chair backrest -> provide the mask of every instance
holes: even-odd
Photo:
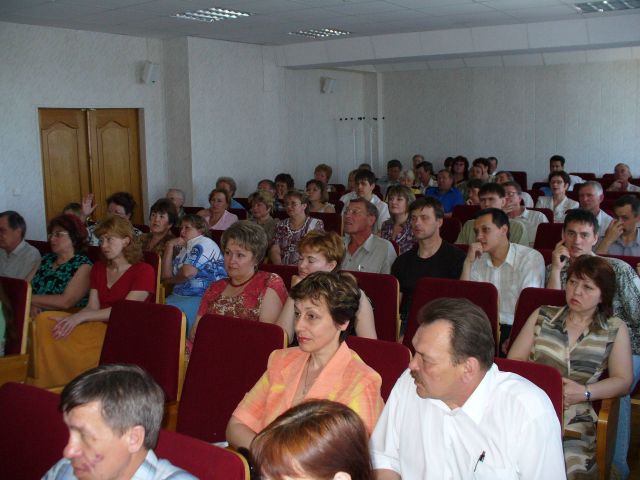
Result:
[[[552,255],[553,249],[547,248],[538,248],[536,249],[543,257],[543,258],[545,265],[550,265],[552,261]]]
[[[544,214],[550,224],[554,222],[553,213],[554,212],[550,209],[546,208],[537,208],[533,207],[535,208],[528,208],[528,210],[532,210],[540,212]]]
[[[156,252],[152,251],[143,251],[143,260],[154,268],[154,271],[156,280],[155,285],[155,303],[160,303],[161,285],[161,263],[162,259],[160,257]]]
[[[237,216],[239,220],[246,220],[247,218],[248,213],[246,209],[242,208],[231,208],[230,207],[229,212],[236,215]]]
[[[50,242],[45,241],[35,240],[26,240],[26,242],[38,249],[41,255],[44,255],[51,252],[51,247],[49,243]]]
[[[527,172],[523,171],[513,171],[509,172],[511,173],[515,181],[520,185],[523,190],[526,190],[528,187],[528,183]]]
[[[455,243],[461,230],[462,226],[461,222],[458,218],[450,217],[444,217],[442,226],[440,229],[440,236],[446,241],[450,243]]]
[[[459,298],[466,298],[480,307],[486,314],[490,322],[497,349],[499,338],[498,292],[495,286],[489,283],[458,280],[452,279],[422,277],[416,284],[406,329],[404,333],[403,344],[409,348],[413,355],[414,351],[412,339],[418,329],[417,315],[422,306],[435,299],[444,297]]]
[[[10,355],[25,354],[27,346],[27,338],[31,301],[31,285],[25,280],[7,277],[0,277],[0,282],[7,296],[10,300],[13,313],[13,321],[15,328],[16,335],[14,339],[7,341],[5,347],[5,355]]]
[[[184,209],[185,214],[197,214],[199,211],[204,209],[204,207],[190,206],[183,206],[183,211]]]
[[[561,290],[541,288],[527,287],[521,291],[517,302],[514,317],[514,321],[510,335],[511,343],[516,339],[519,333],[529,317],[538,307],[545,305],[561,306],[566,304],[565,290]]]
[[[534,248],[538,249],[542,248],[555,249],[557,243],[561,240],[562,237],[563,223],[543,223],[538,225],[538,226],[534,243]]]
[[[323,221],[325,231],[333,231],[337,233],[342,237],[342,216],[338,213],[309,212],[309,217],[317,218]]]
[[[551,401],[558,417],[561,428],[563,424],[563,388],[562,377],[559,371],[550,366],[546,365],[503,358],[495,358],[494,360],[501,371],[508,371],[520,375],[535,384],[545,392]]]
[[[113,304],[108,323],[99,364],[118,363],[127,363],[136,364],[147,370],[164,390],[167,402],[179,400],[181,383],[184,377],[184,356],[186,323],[183,313],[174,306],[123,300]]]
[[[458,219],[463,226],[465,222],[474,218],[476,213],[480,210],[480,205],[455,205],[452,211],[452,217]]]
[[[293,275],[298,275],[298,269],[296,265],[277,265],[268,263],[264,263],[259,266],[260,270],[266,271],[272,273],[279,275],[283,280],[288,289],[291,287],[291,282]]]
[[[187,370],[181,399],[178,410],[177,431],[209,442],[224,441],[227,422],[238,404],[266,370],[268,358],[272,351],[285,347],[286,335],[280,327],[271,324],[210,314],[204,316],[200,321]]]
[[[623,261],[630,265],[635,271],[637,267],[637,266],[640,262],[640,257],[636,256],[614,255],[608,254],[604,254],[603,257],[606,257],[615,258]]]
[[[222,249],[221,242],[221,237],[225,230],[214,229],[210,229],[206,234],[207,236],[213,240],[220,249]]]
[[[218,447],[198,439],[177,433],[161,429],[156,448],[154,450],[158,458],[167,459],[173,464],[189,472],[201,480],[249,480],[249,468],[243,457],[231,450]]]
[[[392,389],[400,375],[407,369],[411,358],[411,351],[405,346],[396,342],[390,342],[353,336],[349,336],[346,341],[348,346],[358,354],[365,363],[379,373],[382,379],[381,394],[382,398],[386,402]]]
[[[524,193],[526,191],[532,198],[534,206],[540,196],[544,196],[544,192],[538,189],[532,189],[526,190],[522,189]],[[553,219],[549,220],[552,221],[552,220]]]
[[[59,396],[46,390],[27,385],[15,383],[7,383],[0,387],[0,412],[2,412],[2,435],[0,435],[0,476],[7,479],[18,480],[30,480],[41,477],[60,459],[68,438],[68,431],[58,410]]]
[[[393,275],[377,273],[350,271],[356,278],[360,287],[370,299],[373,308],[376,332],[378,339],[393,342],[398,338],[399,320],[399,284],[397,279]]]
[[[248,200],[248,197],[234,197],[235,200],[245,208],[243,209],[250,210],[251,206]]]

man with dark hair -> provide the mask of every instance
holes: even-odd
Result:
[[[418,315],[419,327],[412,341],[415,351],[409,366],[396,383],[371,437],[372,459],[376,480],[424,479],[517,478],[531,480],[565,479],[565,466],[562,448],[560,423],[548,396],[539,388],[516,374],[500,371],[494,363],[494,342],[490,325],[485,313],[476,305],[465,299],[442,298],[433,301],[422,308]]]
[[[278,211],[286,211],[285,201],[285,197],[288,191],[294,189],[294,179],[290,174],[286,173],[280,173],[274,178],[275,188],[275,209]]]
[[[501,354],[503,344],[509,337],[514,318],[516,304],[521,291],[528,287],[544,287],[544,259],[538,251],[509,241],[509,218],[503,210],[495,208],[487,208],[476,213],[474,227],[476,235],[476,241],[469,246],[461,277],[462,280],[467,280],[492,283],[497,288],[499,295],[499,311]]]
[[[546,269],[546,288],[565,289],[567,282],[567,273],[570,263],[582,255],[595,255],[592,250],[598,239],[598,223],[592,212],[582,209],[569,210],[564,220],[562,238],[552,253],[552,263]],[[634,378],[630,392],[635,388],[640,377],[640,280],[635,270],[624,261],[609,257],[602,257],[610,264],[616,274],[616,289],[613,301],[613,313],[627,324],[631,340]],[[614,465],[625,479],[629,470],[626,460],[630,433],[630,398],[627,394],[620,403],[618,430],[614,455]]]
[[[489,172],[488,170],[489,175],[495,175],[497,169],[498,163],[498,159],[494,156],[490,156],[486,158],[489,162]]]
[[[640,256],[640,238],[638,234],[640,219],[640,199],[634,195],[624,195],[616,200],[614,204],[614,210],[615,220],[612,221],[607,229],[601,242],[598,246],[596,253],[601,254],[607,254],[633,256]]]
[[[341,266],[341,270],[349,270],[379,273],[389,273],[392,265],[397,256],[393,245],[387,240],[373,234],[373,227],[376,223],[378,211],[375,205],[364,198],[359,197],[350,201],[343,210],[345,235],[343,239],[346,251]]]
[[[26,232],[26,224],[23,217],[17,212],[10,210],[0,213],[0,276],[3,276],[22,279],[30,281],[40,265],[41,256],[38,250],[24,240]]]
[[[387,164],[387,175],[378,181],[378,185],[380,186],[380,190],[386,198],[387,189],[391,186],[399,185],[399,179],[402,169],[402,163],[396,159],[391,159]]]
[[[438,172],[437,179],[437,187],[430,187],[425,190],[424,195],[433,197],[437,199],[442,203],[445,214],[445,216],[451,216],[452,211],[455,206],[464,204],[464,199],[462,194],[458,189],[453,186],[453,175],[447,170],[442,169]]]
[[[505,210],[506,202],[505,191],[503,187],[496,183],[485,183],[480,188],[478,194],[481,209],[494,208]],[[509,229],[509,241],[513,243],[529,246],[529,242],[528,231],[523,223],[516,219],[510,222]],[[468,220],[463,226],[455,243],[469,245],[477,240],[474,230],[474,220]]]
[[[131,219],[136,203],[132,195],[128,192],[115,192],[106,199],[107,207],[107,215],[116,215],[131,221]],[[87,220],[96,208],[94,202],[94,194],[87,194],[82,201],[82,212]],[[99,224],[94,224],[87,227],[89,245],[94,246],[99,246],[99,240],[95,234],[95,230]],[[133,226],[134,233],[137,237],[141,236],[143,232]]]
[[[542,213],[528,208],[522,204],[522,191],[520,185],[514,181],[508,181],[501,184],[504,189],[506,202],[503,209],[509,217],[510,222],[519,221],[525,226],[529,242],[528,246],[533,247],[537,231],[538,225],[542,223],[549,223],[548,218]]]
[[[374,173],[369,170],[358,170],[355,176],[355,190],[342,196],[340,200],[346,207],[353,199],[361,198],[373,204],[378,210],[377,220],[373,228],[373,232],[376,233],[380,231],[382,225],[390,216],[388,205],[380,199],[377,195],[373,193],[376,185],[376,178]],[[345,219],[345,212],[344,208],[342,214]]]
[[[409,209],[411,228],[418,245],[401,255],[395,260],[390,272],[398,279],[401,295],[400,313],[402,321],[402,330],[403,332],[411,306],[413,294],[417,281],[423,277],[435,277],[456,279],[460,277],[465,256],[464,252],[442,239],[440,233],[444,217],[442,205],[438,200],[432,197],[422,197],[411,203]]]
[[[416,165],[415,170],[416,182],[418,187],[422,191],[430,187],[436,187],[437,183],[433,176],[433,166],[431,162],[423,161]]]
[[[51,468],[43,478],[47,480],[100,479],[172,480],[191,480],[196,478],[165,460],[159,460],[152,449],[156,446],[164,411],[164,395],[162,390],[149,374],[138,366],[112,364],[97,367],[85,372],[70,382],[61,393],[60,407],[69,430],[69,440],[63,452],[64,458]]]
[[[494,180],[493,176],[489,174],[490,163],[488,159],[483,157],[480,157],[475,159],[472,163],[472,167],[476,167],[480,170],[474,176],[470,170],[470,178],[478,178],[485,182],[493,182]]]
[[[549,167],[550,173],[555,172],[561,171],[565,171],[565,165],[566,161],[564,157],[560,155],[552,155],[549,160]],[[576,185],[584,183],[584,179],[578,176],[574,175],[570,175],[567,173],[569,177],[569,184],[568,191],[572,191]]]
[[[275,182],[269,179],[263,179],[258,182],[257,187],[257,191],[263,190],[268,192],[272,194],[271,195],[275,197],[276,193],[276,186]]]

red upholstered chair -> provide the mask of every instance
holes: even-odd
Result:
[[[328,184],[333,187],[333,190],[341,196],[345,194],[343,193],[346,193],[346,188],[344,184],[336,183],[334,183]],[[331,193],[333,192],[328,192]]]
[[[529,208],[529,210],[532,210],[537,211],[543,213],[549,222],[549,223],[553,223],[554,219],[553,216],[553,212],[551,209],[545,208],[537,208],[533,207],[535,208]]]
[[[551,264],[552,260],[552,249],[544,248],[537,248],[536,250],[542,255],[544,260],[545,266]]]
[[[473,219],[475,215],[480,209],[479,205],[456,205],[452,211],[452,217],[458,219],[463,226],[466,221]]]
[[[288,218],[287,212],[285,211],[274,211],[273,213],[272,211],[272,216],[277,220],[283,220],[287,218]]]
[[[148,233],[150,232],[150,228],[148,225],[142,224],[134,224],[132,225],[143,233]]]
[[[528,187],[528,183],[527,172],[523,171],[513,171],[509,172],[511,173],[515,181],[520,185],[523,190],[526,190]]]
[[[138,365],[148,371],[165,392],[167,402],[179,401],[181,384],[184,377],[184,356],[186,323],[183,313],[174,306],[123,300],[114,304],[108,322],[99,364],[120,363],[129,363]]]
[[[551,401],[558,417],[562,429],[563,422],[563,388],[562,377],[559,371],[552,367],[545,365],[503,358],[494,358],[494,360],[500,370],[515,373],[527,379],[542,389],[547,394]]]
[[[154,450],[158,458],[167,459],[173,464],[189,472],[201,480],[249,480],[249,469],[245,459],[233,451],[215,446],[198,439],[166,430],[161,430],[156,448]]]
[[[398,336],[399,330],[399,284],[397,279],[393,275],[367,272],[349,271],[357,280],[360,287],[369,298],[373,307],[377,339],[395,342]]]
[[[455,243],[460,232],[462,227],[461,221],[457,218],[451,217],[444,217],[442,226],[440,229],[440,236],[446,241],[450,243]]]
[[[519,333],[529,317],[538,307],[545,305],[561,306],[566,304],[565,290],[527,287],[521,291],[516,306],[514,317],[514,321],[510,335],[511,343],[516,339]]]
[[[297,275],[298,271],[297,266],[293,265],[283,265],[267,264],[265,263],[260,265],[260,270],[261,270],[277,274],[282,278],[287,288],[291,288],[291,280],[293,275]]]
[[[237,216],[239,220],[246,220],[247,218],[247,210],[243,208],[231,208],[230,207],[229,212],[236,215]]]
[[[216,315],[204,315],[199,324],[186,374],[178,410],[177,431],[210,442],[224,441],[227,424],[233,411],[244,396],[266,370],[268,357],[272,351],[286,346],[286,335],[280,327],[271,324]]]
[[[536,189],[524,190],[522,191],[526,191],[532,198],[534,204],[534,206],[537,201],[537,200],[540,196],[544,196],[544,192],[542,190]]]
[[[553,250],[562,237],[563,223],[543,223],[538,226],[534,244],[534,249],[547,248]]]
[[[582,178],[586,181],[590,181],[594,180],[594,182],[597,178],[595,173],[591,172],[571,172],[570,175],[573,175],[578,176]]]
[[[310,212],[309,215],[310,217],[317,218],[323,221],[325,231],[332,231],[336,232],[340,235],[342,235],[342,216],[338,213],[330,213],[314,212]]]
[[[208,231],[207,236],[210,238],[221,248],[221,239],[222,235],[224,232],[224,230],[219,230],[213,229]]]
[[[199,211],[204,209],[204,207],[203,207],[183,206],[183,211],[184,209],[185,214],[197,214]]]
[[[46,390],[24,384],[8,383],[0,387],[0,412],[2,412],[2,435],[0,435],[0,478],[15,480],[29,480],[40,478],[60,459],[68,438],[68,431],[62,419],[62,415],[58,410],[59,396]]]
[[[411,341],[418,328],[417,315],[422,306],[435,299],[444,297],[459,298],[466,298],[480,307],[486,314],[490,322],[497,348],[499,340],[498,292],[495,286],[489,283],[439,278],[431,278],[425,277],[418,280],[414,293],[408,321],[403,340],[403,344],[414,353],[414,349]]]
[[[42,256],[43,255],[51,252],[51,248],[49,242],[45,241],[35,240],[26,240],[26,242],[38,249],[38,250]]]
[[[385,402],[386,402],[392,389],[400,375],[407,369],[411,358],[411,351],[405,346],[396,342],[390,342],[353,336],[349,336],[346,341],[348,346],[358,354],[365,363],[379,373],[382,379],[381,395]]]
[[[11,303],[11,307],[13,311],[13,319],[16,333],[15,338],[7,340],[5,347],[5,356],[0,357],[0,385],[7,382],[24,382],[27,375],[28,361],[27,346],[27,342],[31,301],[31,287],[29,283],[21,279],[17,279],[8,277],[0,277],[0,283]]]

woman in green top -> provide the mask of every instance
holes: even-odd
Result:
[[[87,303],[87,297],[89,290],[89,278],[92,264],[88,257],[82,252],[86,249],[87,231],[84,225],[75,215],[59,215],[51,220],[48,226],[48,236],[52,252],[44,255],[40,266],[32,280],[32,317],[43,310],[65,310],[75,307],[84,307]]]

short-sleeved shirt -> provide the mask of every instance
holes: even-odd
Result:
[[[316,230],[324,231],[324,224],[322,220],[307,216],[306,220],[300,228],[296,230],[291,227],[291,222],[290,218],[283,219],[276,224],[273,242],[279,246],[282,264],[289,265],[297,265],[299,258],[298,243],[309,231]]]
[[[565,217],[568,210],[579,208],[579,203],[567,197],[564,198],[559,204],[554,207],[553,201],[553,197],[549,196],[542,196],[537,199],[536,208],[547,208],[553,211],[554,222],[558,223],[562,223]]]
[[[445,213],[451,213],[453,209],[456,205],[464,205],[464,198],[462,193],[455,187],[453,187],[449,190],[447,192],[441,193],[438,187],[429,187],[424,192],[425,196],[430,196],[438,199],[442,203],[443,207]]]
[[[198,312],[198,316],[210,313],[258,321],[260,317],[262,302],[267,289],[271,288],[278,296],[283,305],[287,298],[287,291],[283,279],[276,274],[268,272],[258,271],[244,288],[240,294],[230,297],[221,294],[229,283],[229,279],[222,279],[212,284],[204,294]]]
[[[625,244],[621,238],[616,239],[610,246],[606,254],[614,255],[629,256],[640,256],[640,227],[636,227],[636,238],[628,244]]]
[[[341,403],[349,407],[357,413],[363,421],[369,433],[372,431],[384,405],[380,392],[381,380],[380,375],[364,363],[357,354],[348,348],[343,341],[337,351],[322,370],[303,399],[327,399]],[[273,420],[293,405],[294,398],[310,355],[297,347],[273,351],[269,358],[267,370],[239,404],[232,414],[256,433],[260,432]]]
[[[184,296],[202,296],[211,283],[227,276],[224,267],[224,261],[223,256],[218,246],[214,241],[207,237],[201,235],[188,241],[186,245],[173,260],[173,275],[176,275],[183,265],[190,265],[194,267],[198,270],[194,277],[184,282],[176,284],[173,289],[173,293]]]
[[[465,258],[465,252],[442,240],[440,248],[429,258],[419,258],[417,246],[397,258],[393,264],[391,272],[398,280],[402,297],[402,301],[399,312],[404,315],[408,314],[411,307],[412,297],[418,280],[423,277],[447,278],[458,279],[461,275]]]
[[[524,224],[527,230],[527,234],[529,241],[529,246],[533,247],[535,240],[537,232],[538,225],[542,223],[549,223],[548,217],[541,212],[525,208],[517,219]]]
[[[374,235],[370,234],[366,241],[355,251],[353,255],[348,251],[348,246],[351,240],[350,236],[346,235],[343,240],[345,247],[345,256],[341,264],[341,270],[347,270],[389,274],[391,267],[397,256],[396,252],[393,246],[389,241]]]
[[[136,471],[130,480],[195,480],[196,477],[170,463],[167,459],[158,459],[153,450],[149,450],[144,461]],[[44,475],[43,480],[77,480],[73,472],[73,468],[69,459],[63,458]]]
[[[59,295],[63,294],[67,286],[81,265],[92,265],[91,261],[85,254],[76,254],[71,259],[54,269],[55,262],[58,256],[55,253],[45,254],[39,267],[31,282],[33,294],[42,295]],[[88,296],[84,296],[75,306],[82,307],[87,304]]]
[[[25,279],[30,272],[39,265],[41,258],[39,251],[33,246],[22,240],[12,252],[8,253],[3,249],[0,249],[0,276],[12,277],[13,278]]]
[[[111,287],[107,287],[107,272],[105,263],[101,261],[96,261],[91,271],[90,278],[90,288],[97,290],[101,309],[110,307],[117,301],[124,300],[131,291],[143,291],[151,293],[144,301],[150,302],[154,299],[156,284],[156,276],[152,267],[148,264],[143,262],[139,262],[130,266]]]
[[[497,289],[499,294],[499,320],[501,324],[512,325],[514,318],[516,304],[521,291],[525,288],[530,287],[540,288],[544,287],[545,273],[545,266],[543,257],[539,252],[526,246],[510,243],[509,250],[506,258],[500,266],[496,267],[492,263],[490,255],[485,252],[472,264],[470,275],[470,280],[475,281],[492,283]]]
[[[383,202],[376,194],[373,194],[370,201],[378,210],[378,218],[374,226],[373,231],[375,233],[380,231],[384,222],[390,218],[390,215],[387,203]],[[341,197],[340,200],[345,207],[342,211],[343,218],[346,213],[348,205],[351,200],[355,200],[358,196],[356,192],[349,192]]]

